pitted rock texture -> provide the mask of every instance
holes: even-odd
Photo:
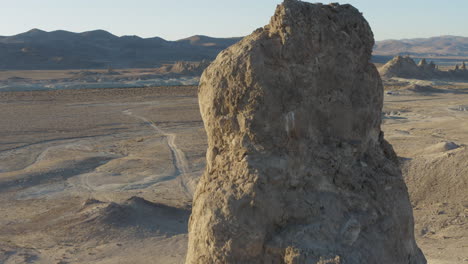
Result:
[[[289,0],[278,6],[270,24],[257,30],[235,45],[222,52],[203,74],[199,89],[199,103],[208,137],[207,168],[197,187],[189,227],[189,245],[186,263],[425,263],[425,259],[414,240],[412,211],[407,192],[393,149],[383,138],[380,126],[383,90],[379,75],[373,64],[369,63],[374,42],[370,27],[358,10],[349,5],[322,5]]]

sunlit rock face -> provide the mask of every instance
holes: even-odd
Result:
[[[379,75],[373,64],[369,63],[374,42],[372,31],[360,12],[350,5],[325,5],[289,0],[278,6],[270,24],[257,30],[220,54],[204,72],[199,86],[199,102],[208,138],[207,166],[196,191],[189,227],[188,263],[425,263],[425,258],[414,241],[412,212],[407,191],[392,148],[383,138],[380,126],[383,90]]]

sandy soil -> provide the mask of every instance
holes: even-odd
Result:
[[[0,263],[183,263],[187,240],[187,223],[190,212],[191,199],[197,180],[204,168],[206,137],[199,113],[195,87],[162,87],[150,88],[44,91],[28,92],[0,92],[0,193]],[[468,106],[468,85],[444,83],[442,93],[403,91],[386,95],[383,117],[385,135],[400,156],[414,207],[417,239],[431,264],[468,263],[467,215],[468,211],[467,182],[468,111],[461,111],[461,106]]]
[[[0,92],[0,216],[0,263],[180,263],[185,255],[187,224],[195,181],[204,169],[205,136],[197,105],[196,87],[167,87],[157,88],[82,90],[68,90],[49,92]]]
[[[393,146],[401,160],[402,168],[408,187],[414,211],[415,223],[415,232],[418,243],[423,250],[429,263],[437,264],[460,263],[468,263],[468,116],[468,112],[464,109],[468,102],[468,84],[458,83],[423,83],[413,80],[403,80],[410,83],[418,82],[422,85],[431,85],[427,91],[409,91],[392,87],[393,95],[386,94],[383,112],[383,129],[385,133],[385,137]]]

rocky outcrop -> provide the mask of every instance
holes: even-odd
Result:
[[[196,191],[189,227],[189,244],[186,263],[425,263],[425,259],[414,240],[412,211],[407,192],[393,149],[384,139],[380,128],[383,97],[383,88],[377,69],[369,62],[374,41],[370,27],[358,10],[350,5],[331,5],[312,4],[294,0],[288,0],[279,5],[269,25],[258,29],[237,44],[220,53],[216,60],[203,73],[199,88],[199,103],[208,138],[207,166]]]
[[[424,58],[417,64],[415,62],[411,57],[407,56],[404,57],[400,56],[396,56],[379,69],[381,76],[385,78],[390,78],[395,77],[417,79],[438,79],[461,80],[468,80],[468,71],[463,63],[460,68],[457,64],[454,70],[445,71],[439,70],[432,60],[429,64]]]
[[[428,65],[425,59],[422,59],[419,64],[416,64],[414,60],[408,56],[396,56],[379,69],[380,74],[384,77],[388,78],[395,77],[405,78],[426,79],[433,77],[439,74],[439,71],[435,69],[435,64],[432,62]]]
[[[453,79],[460,80],[468,80],[468,70],[467,70],[465,62],[463,62],[461,66],[457,65],[456,65],[454,69],[450,70],[445,74],[449,76]]]
[[[427,65],[426,59],[424,57],[423,60],[422,58],[418,64],[419,67],[425,67],[423,66]]]
[[[189,76],[200,76],[202,73],[210,63],[211,62],[207,60],[203,60],[199,62],[189,62],[181,61],[174,63],[176,64],[164,66],[158,69],[163,73],[168,74],[173,74]]]

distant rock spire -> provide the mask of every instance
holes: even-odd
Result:
[[[462,65],[461,69],[464,70],[466,70],[466,65],[464,61],[462,64]]]
[[[420,66],[423,66],[427,65],[426,59],[424,58],[422,59],[421,60],[418,65],[418,66],[422,67]]]

